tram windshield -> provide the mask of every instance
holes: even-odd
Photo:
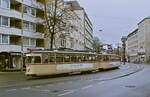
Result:
[[[27,55],[26,60],[26,62],[32,64],[37,63],[41,63],[41,56],[35,55]]]

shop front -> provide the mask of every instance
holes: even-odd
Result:
[[[22,67],[21,63],[22,65],[21,58],[21,53],[16,53],[12,52],[14,53],[2,52],[0,54],[0,70],[12,70],[10,69],[14,70],[12,69],[17,70],[18,70],[22,68]]]

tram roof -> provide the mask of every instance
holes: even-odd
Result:
[[[119,55],[113,54],[99,54],[91,52],[75,51],[66,51],[52,50],[31,50],[27,53],[51,53],[64,54],[82,54],[93,55],[97,55],[110,56],[117,56]]]
[[[95,54],[97,53],[87,52],[83,52],[69,51],[61,51],[53,50],[55,51],[42,50],[34,50],[27,53],[57,53],[62,54],[60,53],[64,54],[62,53],[67,54]]]

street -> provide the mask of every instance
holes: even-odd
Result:
[[[19,80],[19,78],[18,78],[18,82],[17,84],[17,80],[13,79],[12,82],[8,80],[8,82],[0,82],[1,86],[0,87],[0,97],[148,97],[150,94],[149,92],[150,88],[150,79],[148,73],[150,69],[150,65],[140,65],[129,64],[125,65],[121,65],[120,69],[104,72],[99,72],[87,74],[65,76],[53,78],[36,78],[31,79],[26,77]]]

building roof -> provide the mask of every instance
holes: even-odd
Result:
[[[65,1],[66,4],[71,5],[71,7],[75,10],[83,10],[83,9],[78,2],[79,1],[73,0],[71,1]]]
[[[149,16],[147,17],[146,17],[139,22],[138,25],[147,19],[150,19],[150,16]]]
[[[134,31],[128,34],[127,38],[128,38],[134,35],[138,32],[138,29],[135,29]]]

